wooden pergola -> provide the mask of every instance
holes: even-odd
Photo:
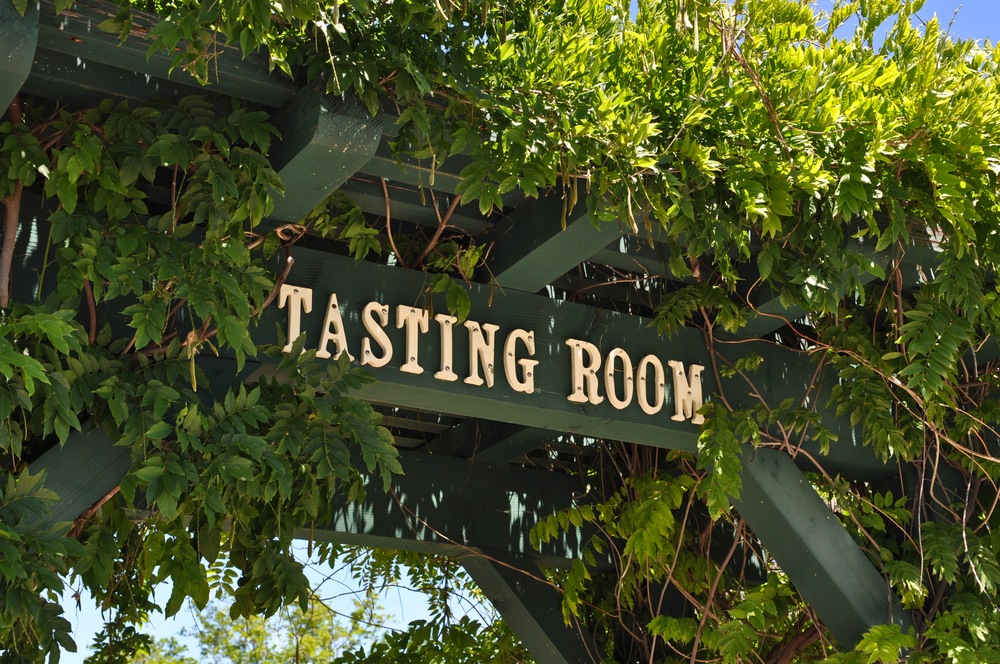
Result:
[[[394,479],[392,498],[373,479],[362,503],[340,506],[337,519],[315,535],[336,542],[455,555],[541,664],[596,662],[593,644],[584,630],[564,625],[557,592],[537,579],[538,566],[567,566],[580,555],[581,541],[572,537],[534,550],[528,532],[539,520],[587,499],[587,486],[560,468],[593,455],[597,438],[674,450],[696,451],[699,428],[680,405],[670,373],[678,369],[693,389],[697,379],[706,400],[723,388],[734,407],[793,398],[821,411],[824,423],[840,437],[824,457],[815,441],[806,441],[797,457],[781,450],[749,450],[743,460],[743,493],[734,504],[749,527],[842,645],[852,647],[870,626],[894,621],[906,630],[910,619],[888,586],[802,473],[816,470],[811,458],[820,458],[826,471],[857,481],[901,483],[899,465],[878,460],[848,420],[823,411],[827,396],[809,389],[814,366],[802,350],[774,343],[782,328],[805,312],[783,309],[776,294],[755,290],[749,301],[757,312],[736,344],[715,349],[734,360],[751,350],[764,358],[755,395],[737,377],[716,385],[713,372],[690,369],[711,366],[711,352],[700,329],[686,329],[667,340],[650,327],[651,295],[663,287],[668,251],[655,235],[652,244],[613,223],[592,224],[582,200],[560,226],[562,200],[552,193],[534,201],[516,190],[503,195],[504,207],[485,219],[471,206],[458,207],[449,222],[490,247],[487,265],[468,288],[484,345],[494,324],[495,344],[477,350],[475,332],[442,318],[447,310],[442,294],[429,295],[426,273],[352,258],[334,242],[306,236],[295,248],[295,264],[288,276],[283,308],[271,307],[252,334],[257,343],[276,342],[275,322],[288,332],[296,321],[310,348],[322,345],[364,360],[362,340],[372,337],[368,350],[381,354],[369,327],[380,312],[363,315],[369,302],[386,307],[387,317],[379,323],[395,352],[385,366],[366,365],[379,381],[363,393],[383,413],[399,447],[405,474]],[[338,187],[373,219],[385,216],[387,184],[394,224],[411,233],[421,226],[434,228],[450,203],[468,158],[458,155],[435,174],[435,200],[420,195],[430,178],[430,164],[404,158],[401,170],[390,148],[395,119],[388,111],[374,118],[350,97],[325,95],[322,81],[304,85],[268,70],[266,58],[226,49],[218,58],[217,78],[204,89],[171,68],[170,58],[158,52],[147,57],[146,33],[155,18],[137,11],[132,34],[122,44],[96,27],[119,10],[114,2],[88,0],[57,16],[50,0],[19,17],[8,2],[0,2],[0,108],[18,92],[78,109],[111,97],[136,101],[212,93],[241,99],[271,114],[283,137],[269,157],[288,189],[267,224],[296,222]],[[33,464],[32,470],[48,469],[47,485],[61,496],[56,517],[72,520],[116,485],[130,468],[130,453],[99,432],[75,435]],[[16,252],[14,290],[30,296],[47,213],[40,198],[26,194]],[[239,373],[235,361],[205,357],[202,364],[216,390],[274,371],[273,366],[250,363]],[[651,355],[667,368],[661,407],[650,415],[638,401],[656,402],[655,365],[633,374],[640,359]],[[506,341],[516,329],[532,333],[533,353],[522,335],[510,347],[517,357],[537,362],[504,368]],[[576,342],[597,349],[596,392],[590,383],[594,358],[573,359]],[[611,395],[601,375],[609,362],[620,369]],[[169,192],[148,186],[150,200],[168,200]],[[571,399],[578,378],[586,390],[582,400]],[[912,251],[908,259],[933,262],[933,255]],[[893,256],[871,253],[873,261],[888,266]],[[531,391],[523,389],[533,368]]]

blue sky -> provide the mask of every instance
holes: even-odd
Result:
[[[989,37],[995,44],[1000,36],[1000,0],[966,0],[962,2],[955,0],[927,0],[923,8],[918,12],[918,16],[924,20],[929,20],[936,14],[941,25],[945,28],[954,15],[955,18],[951,34],[964,39],[976,39],[983,40]],[[816,4],[819,8],[829,11],[833,4],[832,0],[817,0]]]
[[[962,3],[952,0],[928,0],[917,16],[927,21],[936,14],[944,27],[954,18],[952,34],[958,37],[983,40],[989,38],[996,42],[1000,36],[1000,0],[966,0]],[[80,652],[76,654],[66,653],[61,661],[67,664],[81,664],[86,653],[86,648],[102,621],[98,610],[88,598],[84,597],[82,608],[78,611],[67,593],[63,604],[67,611],[67,616],[75,627],[75,635]],[[401,627],[410,621],[427,617],[426,603],[414,593],[396,591],[383,598],[382,605],[393,617],[393,623]],[[186,608],[173,620],[155,620],[149,626],[149,632],[161,637],[175,635],[184,627],[193,625],[191,618]],[[342,574],[334,580],[328,582],[330,591],[327,595],[341,595],[336,604],[349,613],[352,607],[351,598],[340,594],[351,589],[352,583],[348,575]],[[827,11],[832,7],[832,0],[817,0],[815,5]],[[317,582],[324,574],[316,570],[310,573]],[[169,593],[168,587],[163,594],[164,602]],[[191,654],[196,655],[197,649],[192,646]],[[192,639],[186,642],[194,645]]]

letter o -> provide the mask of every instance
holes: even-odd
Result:
[[[605,365],[605,382],[607,397],[613,407],[620,410],[626,408],[630,403],[633,397],[634,389],[633,372],[631,362],[627,353],[622,348],[615,348],[608,354]],[[623,399],[618,399],[614,378],[615,372],[615,362],[621,359],[625,395]]]
[[[665,374],[663,365],[655,355],[647,355],[641,361],[636,372],[638,383],[638,401],[643,412],[649,415],[653,415],[659,412],[664,404],[665,392]],[[651,364],[654,369],[653,385],[654,389],[654,404],[649,404],[648,399],[648,383],[647,378],[648,368]]]

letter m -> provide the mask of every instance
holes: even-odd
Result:
[[[702,384],[701,375],[705,367],[698,365],[690,365],[688,377],[685,376],[683,363],[678,361],[668,361],[673,378],[675,414],[670,418],[675,421],[683,421],[691,418],[691,423],[697,425],[704,422],[704,417],[696,412],[703,406]]]

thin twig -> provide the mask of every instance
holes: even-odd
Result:
[[[438,217],[439,223],[437,228],[428,243],[412,264],[411,268],[415,269],[419,267],[432,250],[437,244],[453,213],[459,204],[462,198],[460,194],[455,196],[444,216],[442,217],[438,209],[434,193],[432,188],[431,193],[433,206]],[[388,199],[387,201],[387,231],[388,229]],[[394,245],[392,250],[396,251]],[[391,230],[389,236],[391,239]]]
[[[407,266],[402,256],[396,247],[391,230],[390,201],[385,178],[381,178],[381,181],[384,193],[386,206],[386,228],[390,245],[401,267],[406,268]]]
[[[120,491],[120,483],[101,498],[74,520],[73,526],[66,536],[75,539],[79,537],[87,523],[104,505]]]
[[[709,608],[712,602],[719,583],[724,572],[736,550],[741,538],[743,528],[743,524],[741,521],[734,534],[734,541],[727,555],[721,564],[710,588],[701,620],[697,629],[689,662],[693,664],[695,663],[701,637],[706,622],[709,615]]]

